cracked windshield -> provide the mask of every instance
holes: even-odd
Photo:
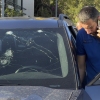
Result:
[[[64,77],[66,76],[68,72],[67,71],[65,72],[64,70],[69,70],[64,66],[68,65],[66,52],[65,49],[64,42],[60,32],[59,29],[20,29],[16,30],[12,29],[14,30],[0,30],[1,31],[0,40],[0,79],[4,77],[1,76],[12,78],[13,80],[13,77],[18,79],[21,73],[20,78],[22,78],[25,73],[29,75],[26,77],[30,77],[31,74],[33,78],[42,78],[48,77],[49,78]],[[48,75],[49,76],[44,76],[44,75]],[[22,77],[21,76],[22,74]]]

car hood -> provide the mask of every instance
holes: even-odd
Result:
[[[73,90],[59,89],[55,89],[39,86],[0,86],[0,100],[70,100],[68,99],[73,100],[91,100],[87,94],[84,90]]]

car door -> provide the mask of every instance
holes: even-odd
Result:
[[[92,99],[93,100],[100,100],[100,93],[99,95],[100,91],[100,72],[90,83],[85,86],[85,90]]]

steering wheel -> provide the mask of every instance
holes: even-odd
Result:
[[[41,67],[35,66],[25,66],[23,67],[22,67],[16,70],[15,73],[24,72],[48,72]]]

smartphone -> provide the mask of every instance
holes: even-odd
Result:
[[[98,20],[98,29],[100,29],[100,20]]]

